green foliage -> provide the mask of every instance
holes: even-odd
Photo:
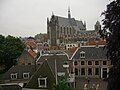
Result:
[[[3,54],[4,52],[4,45],[5,37],[1,35],[0,36],[0,64],[3,64],[4,62],[4,58],[3,60],[4,56]]]
[[[112,61],[113,67],[112,66],[109,72],[108,86],[108,90],[120,90],[120,0],[114,0],[109,4],[108,3],[107,8],[105,12],[103,12],[103,14],[105,17],[105,19],[103,19],[103,26],[104,24],[103,30],[100,31],[101,36],[106,39],[106,45],[107,53],[107,57]]]
[[[12,65],[13,65],[16,63],[16,59],[17,59],[19,55],[20,57],[20,55],[23,51],[25,46],[24,45],[19,38],[8,35],[9,36],[5,37],[1,35],[0,36],[0,63],[1,65],[5,65],[7,71]]]
[[[60,77],[60,80],[58,82],[58,84],[53,86],[53,90],[73,90],[73,88],[69,86],[68,85],[65,80],[64,76]]]

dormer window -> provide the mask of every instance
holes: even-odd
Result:
[[[69,66],[69,65],[66,61],[63,65],[64,68],[68,68]]]
[[[25,79],[29,79],[29,73],[23,73],[23,78]]]
[[[38,78],[38,85],[39,87],[46,88],[47,86],[47,77],[44,78],[40,77],[42,78]]]
[[[17,73],[12,73],[11,75],[11,79],[17,79]]]
[[[86,52],[82,51],[80,53],[80,58],[85,58],[85,53]]]

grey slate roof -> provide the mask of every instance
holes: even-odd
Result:
[[[51,90],[52,87],[55,83],[55,63],[56,61],[57,73],[60,72],[65,72],[66,73],[65,76],[66,78],[68,76],[67,69],[63,67],[63,66],[66,60],[67,62],[68,59],[66,55],[49,55],[51,56],[48,55],[46,56],[43,57],[46,58],[47,56],[47,59],[42,60],[43,63],[42,64],[35,73],[32,77],[30,81],[26,86],[26,88],[33,88],[31,89],[35,88],[33,89],[37,88],[35,89],[39,88],[38,85],[38,79],[40,76],[45,77],[47,77],[47,88],[44,89],[50,89]],[[40,60],[38,61],[41,61],[41,57]],[[59,80],[59,77],[58,78]]]
[[[67,55],[61,55],[57,54],[59,55],[53,55],[41,56],[37,63],[40,62],[45,62],[43,61],[47,60],[50,67],[54,75],[55,75],[55,59],[56,61],[57,67],[57,71],[60,72],[64,72],[65,70],[63,67],[63,63],[64,65],[65,61],[69,60],[68,59]]]
[[[23,88],[18,85],[2,85],[1,87],[3,88],[1,89],[0,90],[23,90],[21,89]]]
[[[83,52],[81,51],[85,52],[85,58],[83,59],[87,60],[85,59],[90,60],[88,59],[92,60],[90,59],[95,60],[99,60],[97,59],[102,60],[104,59],[107,60],[106,51],[107,50],[103,49],[105,47],[101,46],[97,46],[99,47],[93,46],[81,46],[83,47],[79,47],[74,54],[73,53],[72,59],[77,59],[81,60],[80,56],[80,52]]]
[[[86,29],[84,26],[82,21],[75,20],[74,18],[68,18],[57,16],[55,17],[58,17],[59,26],[67,27],[71,26],[75,26],[78,27],[79,31],[81,27],[81,29]]]
[[[5,80],[10,80],[11,78],[11,74],[13,73],[17,73],[17,79],[23,79],[23,73],[29,73],[30,77],[34,74],[35,70],[35,65],[18,65],[16,66],[11,67],[5,74],[4,74],[2,79]]]
[[[51,73],[51,69],[49,65],[47,60],[45,61],[44,62],[38,69],[32,77],[31,79],[25,87],[26,88],[34,89],[38,89],[42,90],[41,89],[45,90],[49,90],[47,89],[52,90],[52,88],[55,83],[55,78],[52,72]],[[47,77],[47,87],[45,88],[39,87],[38,84],[38,78],[40,78],[41,77]]]

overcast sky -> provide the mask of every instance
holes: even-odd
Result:
[[[46,23],[47,17],[51,17],[52,12],[56,15],[64,17],[67,17],[68,11],[68,6],[70,6],[71,13],[71,17],[73,17],[78,20],[86,21],[88,31],[94,28],[94,24],[95,24],[97,20],[101,21],[101,16],[100,18],[101,12],[103,12],[106,8],[106,6],[109,2],[109,0],[0,0],[0,34],[4,35],[23,36],[21,37],[29,36],[33,36],[39,33],[45,33],[47,32]]]

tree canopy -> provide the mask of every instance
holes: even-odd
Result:
[[[0,65],[5,65],[6,69],[5,67],[6,70],[10,68],[11,66],[15,64],[16,60],[18,57],[19,55],[20,57],[20,55],[23,51],[25,47],[24,45],[19,38],[13,36],[7,35],[9,36],[5,37],[1,35],[0,36]]]
[[[59,82],[58,80],[58,84],[53,86],[53,90],[74,90],[70,85],[69,87],[65,80],[64,76],[61,76]]]
[[[113,66],[110,68],[108,82],[108,90],[120,90],[120,0],[114,0],[110,2],[107,6],[106,12],[105,10],[102,14],[105,16],[103,20],[102,19],[103,23],[103,30],[100,31],[101,36],[105,39],[106,39],[106,46],[105,46],[107,50],[107,55],[108,59],[110,59],[112,63]]]

